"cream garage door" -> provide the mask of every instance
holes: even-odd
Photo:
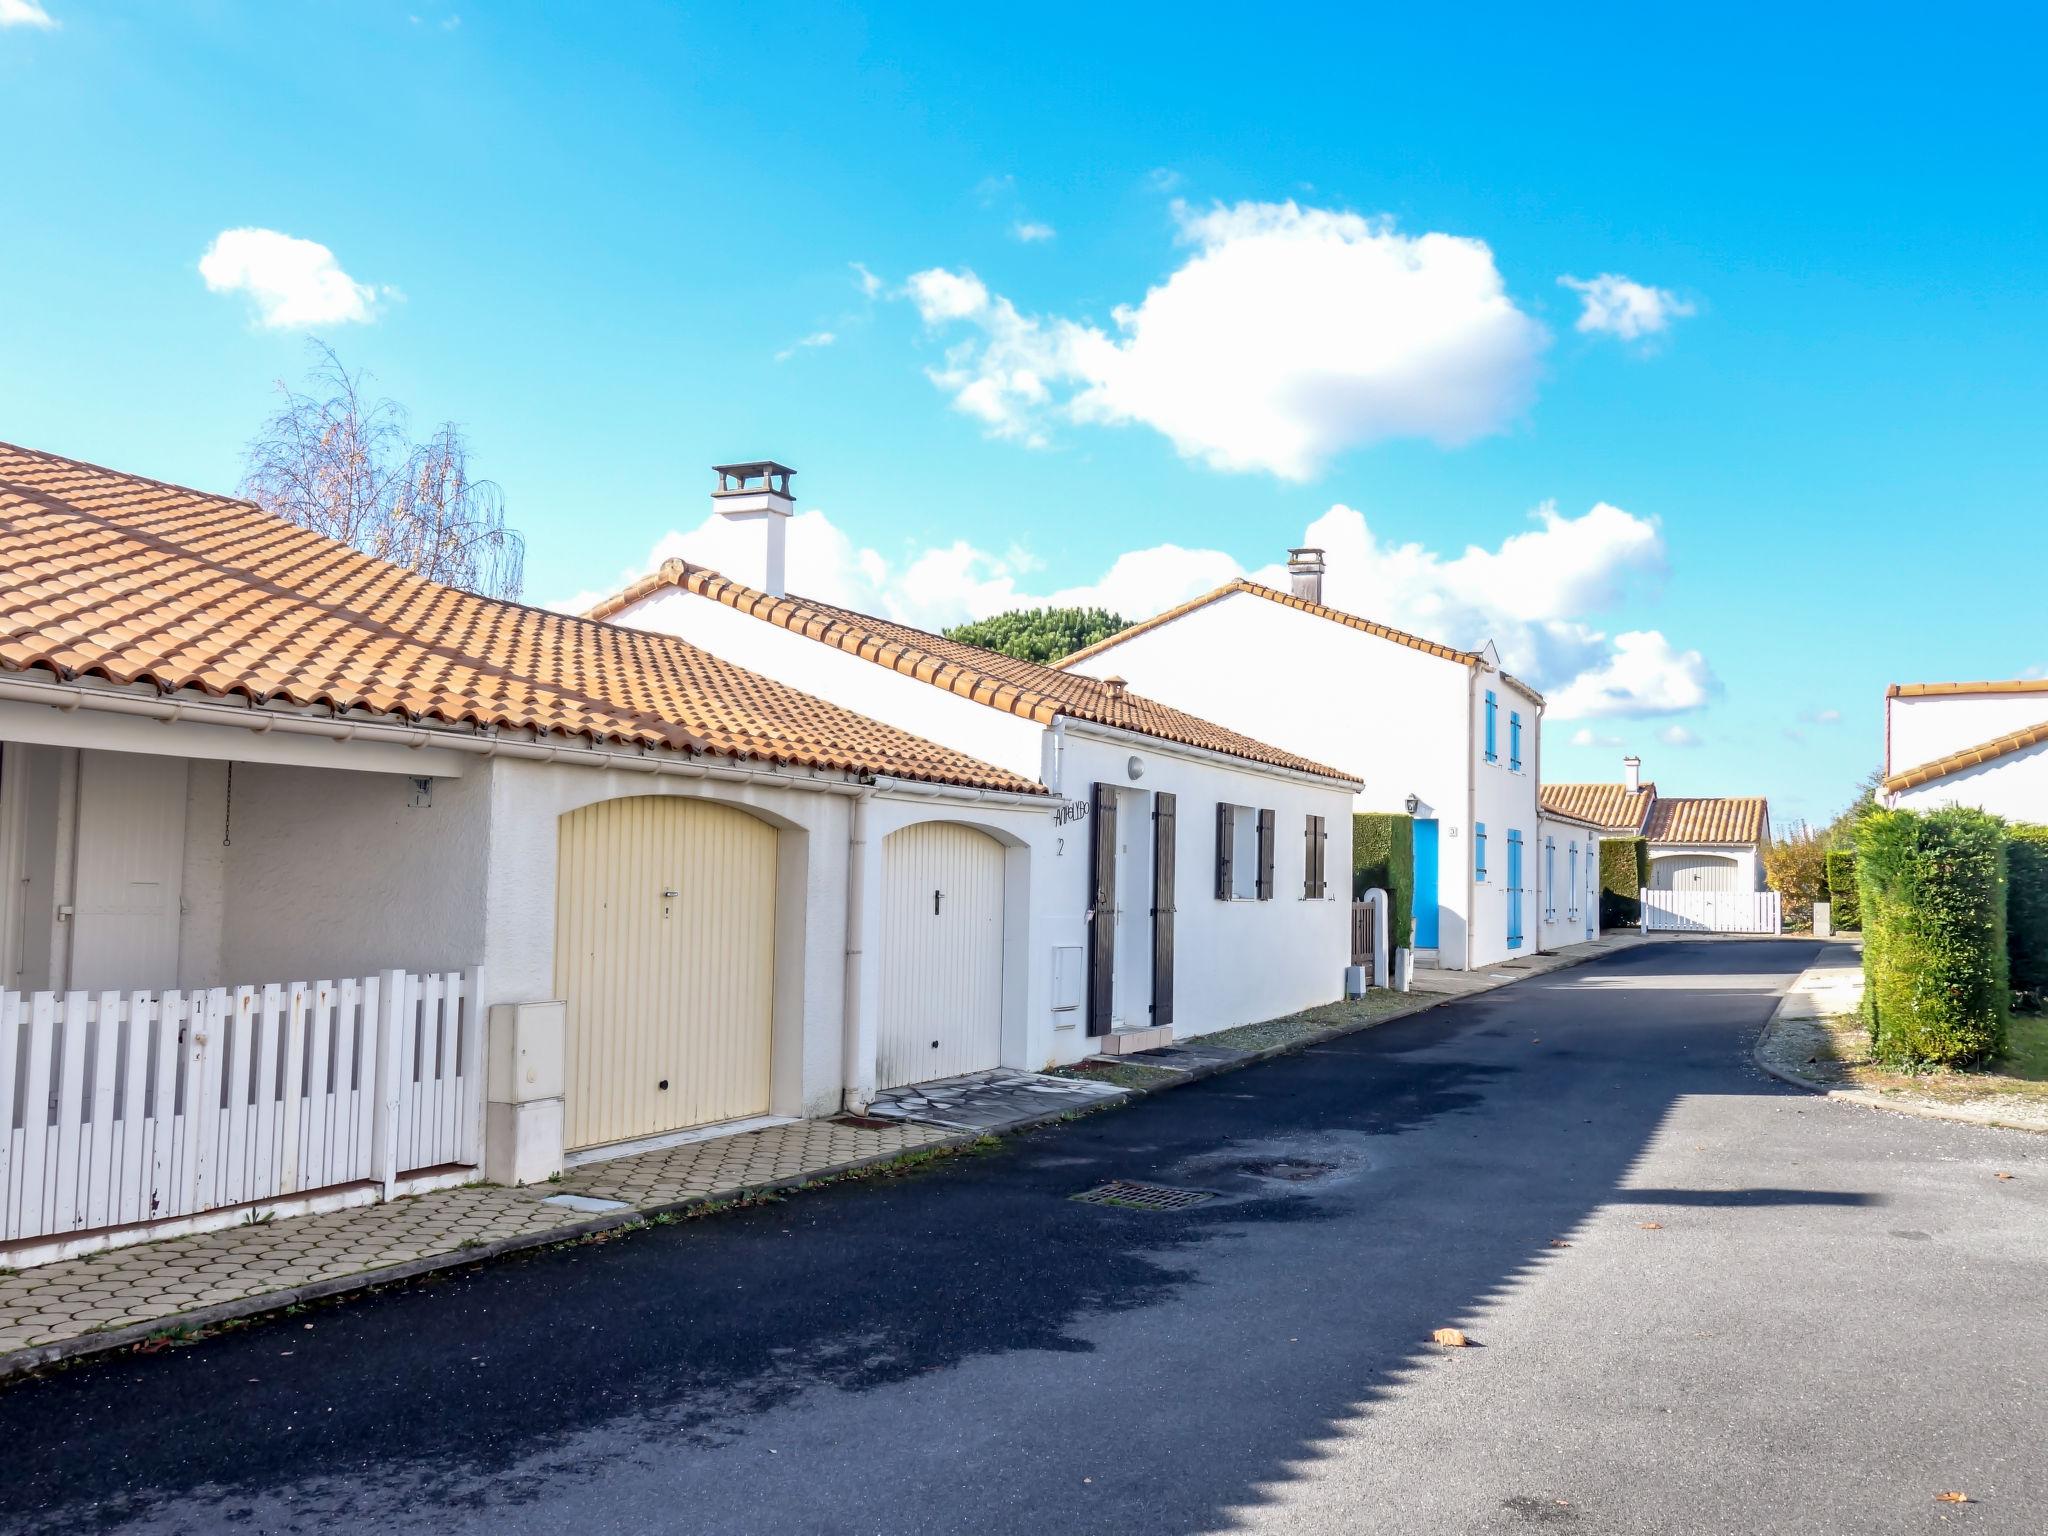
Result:
[[[633,797],[597,803],[560,818],[555,970],[557,993],[567,1004],[565,1144],[577,1149],[766,1113],[769,1101],[777,833],[773,827],[734,808],[708,801],[665,797]]]
[[[996,840],[972,828],[950,823],[920,823],[893,833],[883,843],[878,1087],[886,1088],[989,1069],[1000,1064],[1003,973],[1004,849]]]

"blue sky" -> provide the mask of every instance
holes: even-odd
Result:
[[[317,333],[426,423],[458,419],[528,542],[528,597],[550,603],[609,588],[661,551],[720,552],[702,523],[712,461],[774,454],[802,471],[793,579],[932,623],[1020,597],[1105,596],[1131,612],[1274,561],[1312,525],[1331,544],[1333,597],[1459,644],[1490,635],[1572,715],[1546,728],[1547,777],[1613,777],[1624,744],[1669,793],[1768,792],[1778,817],[1826,817],[1880,757],[1882,687],[1894,679],[2015,676],[2048,665],[2039,598],[2048,494],[2048,147],[2037,79],[2042,24],[2019,10],[1718,11],[1713,20],[1615,11],[1296,10],[1247,30],[1243,8],[690,7],[0,0],[9,236],[0,243],[0,436],[203,487],[232,488],[244,444]]]

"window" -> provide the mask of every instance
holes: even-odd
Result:
[[[1485,695],[1485,759],[1489,762],[1498,762],[1497,741],[1497,728],[1498,706],[1496,694],[1493,690],[1488,690]]]
[[[1510,711],[1510,770],[1518,773],[1522,767],[1521,749],[1522,733],[1521,719],[1518,711]]]
[[[1326,864],[1327,836],[1325,818],[1315,815],[1308,815],[1305,822],[1304,879],[1303,899],[1324,899],[1327,894]]]
[[[1216,897],[1220,900],[1270,900],[1273,892],[1274,811],[1219,802],[1217,809]]]
[[[1486,826],[1482,823],[1475,824],[1474,837],[1475,880],[1483,883],[1487,877],[1486,862],[1487,840]]]

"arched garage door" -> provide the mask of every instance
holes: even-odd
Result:
[[[574,1150],[765,1113],[769,1102],[777,833],[773,827],[730,806],[686,798],[634,797],[596,803],[560,818],[555,968],[557,992],[567,1003],[565,1144]]]
[[[992,836],[952,823],[920,823],[894,833],[883,843],[878,1087],[886,1088],[993,1068],[1001,1063],[1005,849]]]
[[[1738,882],[1736,860],[1717,855],[1671,855],[1651,860],[1651,889],[1663,890],[1730,892],[1745,888]]]

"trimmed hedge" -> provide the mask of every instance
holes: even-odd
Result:
[[[1825,884],[1827,896],[1831,904],[1832,923],[1835,931],[1855,930],[1861,927],[1856,871],[1856,856],[1853,850],[1833,850],[1825,855]]]
[[[2048,827],[2018,823],[2008,828],[2007,946],[2011,988],[2032,1002],[2048,994]]]
[[[1388,892],[1390,947],[1411,947],[1415,883],[1413,818],[1401,813],[1362,813],[1354,815],[1353,842],[1353,899],[1358,899],[1366,889],[1380,888]]]
[[[2007,841],[2003,822],[1977,809],[1953,807],[1926,813],[1889,809],[1872,814],[1857,831],[1857,863],[1866,981],[1864,1007],[1875,1059],[1892,1065],[1962,1067],[1987,1062],[2003,1050],[2011,1001],[2006,926]]]
[[[1601,888],[1599,922],[1601,928],[1640,925],[1642,918],[1640,894],[1649,884],[1649,856],[1647,840],[1640,838],[1621,838],[1603,837],[1600,846],[1600,870]]]

